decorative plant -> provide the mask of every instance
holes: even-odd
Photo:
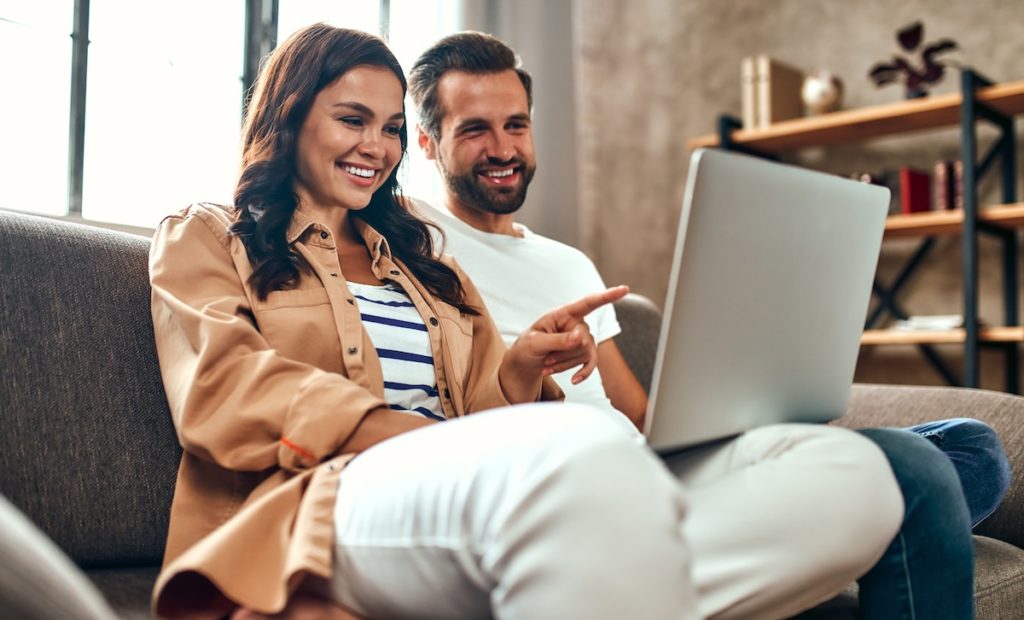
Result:
[[[904,51],[911,53],[920,49],[921,61],[917,67],[903,56],[894,56],[892,62],[881,62],[874,65],[869,72],[869,76],[877,86],[894,83],[903,78],[907,99],[927,96],[927,85],[937,83],[943,78],[947,64],[939,61],[936,56],[959,48],[953,40],[945,38],[921,47],[924,29],[922,21],[917,21],[897,31],[897,40]]]

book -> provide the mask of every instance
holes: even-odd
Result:
[[[952,209],[954,196],[953,189],[953,178],[952,161],[948,160],[939,160],[934,164],[933,171],[932,182],[933,205],[934,209],[939,211]]]
[[[953,199],[952,204],[954,209],[962,210],[964,207],[963,184],[963,162],[960,160],[954,160],[952,164],[953,180],[953,188],[952,193]]]
[[[914,315],[902,320],[895,321],[892,328],[899,331],[941,331],[954,329],[963,327],[964,324],[962,315]]]
[[[741,61],[741,96],[742,112],[741,116],[742,124],[744,129],[751,129],[759,126],[759,120],[757,116],[755,60],[753,56],[746,56]]]
[[[765,127],[778,122],[803,116],[803,105],[801,91],[804,78],[803,71],[765,55],[757,55],[754,62],[756,113],[758,126]]]
[[[961,160],[941,160],[936,162],[933,172],[933,181],[934,207],[937,210],[963,209],[963,168]]]
[[[906,214],[929,211],[931,207],[930,189],[931,179],[929,173],[906,166],[902,166],[899,171],[900,201],[902,214]]]

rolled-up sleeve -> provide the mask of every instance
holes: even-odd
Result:
[[[153,324],[160,366],[172,416],[184,450],[228,469],[255,471],[278,467],[293,471],[309,468],[337,452],[369,411],[386,405],[380,397],[345,376],[281,356],[258,330],[244,282],[225,231],[188,212],[165,219],[155,233],[150,255]]]

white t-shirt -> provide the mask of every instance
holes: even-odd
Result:
[[[412,199],[413,204],[421,216],[439,225],[445,233],[444,252],[452,255],[477,287],[505,342],[508,346],[535,320],[550,310],[607,288],[592,261],[577,249],[534,233],[521,224],[514,224],[523,238],[480,231],[461,221],[442,207],[436,208],[420,200]],[[587,379],[576,385],[570,383],[576,368],[552,376],[570,402],[578,402],[612,410],[597,368]],[[585,319],[596,343],[601,343],[621,332],[613,307],[609,304],[592,312]]]

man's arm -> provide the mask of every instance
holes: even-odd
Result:
[[[647,394],[629,367],[615,343],[613,338],[609,338],[598,344],[598,369],[602,379],[606,394],[614,407],[628,417],[639,430],[643,431],[644,419],[648,403]]]

